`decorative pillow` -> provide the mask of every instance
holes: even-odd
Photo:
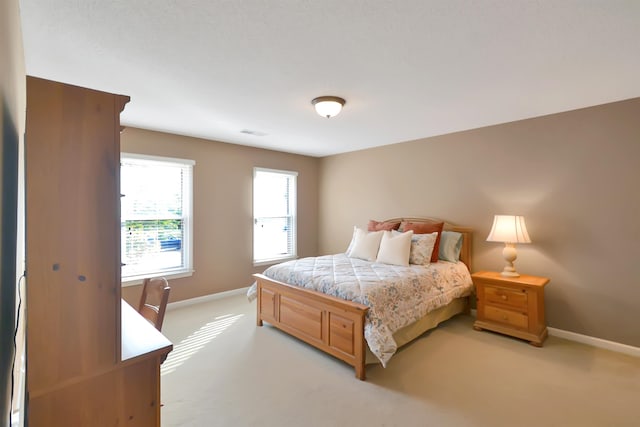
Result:
[[[401,222],[400,221],[394,222],[381,222],[374,220],[370,220],[368,224],[368,231],[373,231],[388,230],[386,231],[397,230],[400,226]]]
[[[412,240],[411,250],[409,262],[412,264],[421,265],[428,265],[431,261],[434,248],[438,236],[438,232],[426,234],[414,234]]]
[[[377,257],[381,239],[382,239],[383,231],[369,232],[363,230],[356,227],[353,246],[347,256],[354,258],[363,259],[369,261],[375,261]]]
[[[410,264],[419,265],[428,265],[431,261],[431,257],[438,234],[437,231],[433,233],[425,234],[413,234],[411,240],[411,244],[409,262]],[[395,235],[403,234],[398,231],[391,231]]]
[[[413,233],[413,231],[410,231],[403,233],[388,231],[383,231],[383,235],[381,240],[376,262],[395,265],[408,266]]]
[[[434,263],[438,261],[440,241],[441,239],[441,234],[444,224],[443,222],[437,222],[433,221],[425,222],[409,222],[403,221],[400,228],[403,232],[411,230],[416,234],[429,234],[434,232],[438,233],[431,257],[430,262]]]
[[[459,261],[459,259],[463,241],[462,233],[447,231],[442,231],[441,236],[439,251],[439,259],[447,261],[455,262]]]

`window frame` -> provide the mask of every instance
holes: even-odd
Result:
[[[153,155],[125,152],[121,152],[120,157],[121,165],[124,158],[161,163],[171,163],[189,167],[192,170],[188,177],[189,183],[183,183],[183,191],[182,195],[183,199],[182,224],[184,240],[181,244],[183,252],[183,266],[179,268],[129,276],[125,276],[121,274],[121,287],[133,286],[142,284],[144,278],[164,277],[168,280],[192,276],[195,271],[193,265],[193,210],[194,180],[194,169],[196,164],[196,160]],[[122,208],[120,208],[120,222],[122,225]],[[188,194],[185,201],[185,188]],[[120,185],[122,188],[122,179],[120,175]],[[121,250],[121,259],[123,259],[122,248]],[[127,195],[121,194],[122,197]]]
[[[268,265],[286,261],[298,258],[297,248],[298,228],[297,198],[298,188],[298,171],[276,169],[261,167],[253,167],[252,192],[252,261],[254,267]],[[255,231],[255,226],[257,218],[274,218],[272,217],[256,217],[255,194],[255,185],[256,175],[261,172],[271,173],[285,175],[293,180],[293,200],[289,199],[289,209],[294,213],[287,216],[292,217],[292,229],[293,234],[292,239],[292,253],[284,256],[261,259],[256,260],[255,253],[255,244],[256,240]]]

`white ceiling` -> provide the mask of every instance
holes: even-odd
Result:
[[[640,96],[640,0],[397,0],[20,0],[27,74],[131,96],[121,120],[126,125],[314,156],[324,156],[548,114]],[[309,101],[320,95],[336,95],[348,100],[340,116],[329,119],[319,117]],[[262,136],[244,134],[243,129],[266,134]]]

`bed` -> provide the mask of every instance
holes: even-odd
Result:
[[[460,233],[459,262],[441,261],[424,266],[394,266],[352,258],[343,253],[290,261],[270,267],[262,274],[254,275],[256,282],[249,291],[248,296],[257,300],[257,325],[261,326],[266,322],[299,339],[353,366],[357,378],[365,380],[365,365],[369,363],[381,363],[385,365],[398,348],[408,343],[443,321],[469,309],[468,298],[473,286],[470,279],[472,229],[444,223],[441,230]],[[358,279],[346,287],[334,286],[328,278],[351,270]],[[386,220],[379,224],[430,224],[439,220],[410,217]],[[409,286],[408,290],[397,292],[402,287],[373,285],[379,279]],[[313,273],[322,277],[314,279],[314,287],[303,281],[312,281],[304,275]],[[381,298],[396,292],[393,302],[386,302]],[[435,282],[428,284],[421,283],[425,277]],[[396,314],[389,313],[388,306],[394,306]]]

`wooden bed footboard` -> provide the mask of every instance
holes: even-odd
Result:
[[[257,284],[257,325],[261,326],[265,321],[295,337],[347,363],[355,368],[356,377],[361,380],[365,380],[365,365],[366,345],[364,337],[364,319],[368,309],[367,306],[273,280],[261,274],[254,274]]]

